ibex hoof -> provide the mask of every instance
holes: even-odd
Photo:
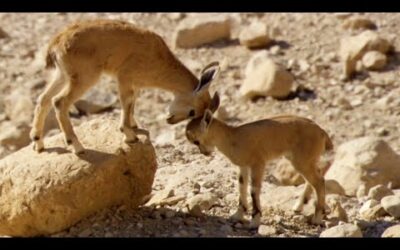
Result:
[[[33,143],[33,150],[39,153],[43,152],[44,148],[43,144],[36,141],[36,142]]]

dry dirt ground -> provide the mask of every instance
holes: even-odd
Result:
[[[341,80],[341,65],[338,55],[340,39],[352,32],[342,28],[342,21],[333,14],[325,13],[293,13],[239,14],[229,13],[241,17],[241,26],[246,26],[253,19],[258,19],[280,29],[275,44],[279,46],[279,51],[270,54],[276,61],[286,65],[293,59],[306,61],[311,66],[307,69],[292,68],[292,72],[296,78],[296,84],[304,86],[314,91],[316,98],[303,101],[296,99],[281,101],[270,98],[259,98],[254,101],[245,101],[240,98],[238,89],[243,80],[245,66],[252,55],[260,50],[250,50],[239,44],[237,40],[219,42],[196,49],[172,49],[179,59],[192,70],[198,74],[201,68],[212,61],[220,61],[224,65],[218,79],[211,87],[211,93],[218,91],[221,97],[221,106],[229,124],[239,124],[283,113],[301,115],[312,119],[328,131],[336,145],[364,135],[377,135],[385,139],[396,151],[400,152],[399,124],[400,110],[397,106],[379,109],[373,103],[390,93],[400,93],[399,74],[399,54],[390,55],[389,65],[381,72],[363,72],[350,81]],[[168,103],[172,100],[172,94],[161,90],[152,89],[142,91],[137,101],[135,115],[139,124],[150,131],[151,139],[156,149],[159,164],[154,185],[154,192],[171,188],[176,196],[183,196],[183,200],[169,206],[157,207],[143,207],[131,212],[123,207],[111,208],[97,213],[67,230],[52,236],[57,237],[147,237],[151,236],[186,237],[245,237],[249,236],[300,237],[317,237],[324,227],[309,225],[302,216],[294,215],[290,212],[269,207],[269,199],[280,190],[266,175],[262,197],[264,206],[263,225],[271,226],[264,235],[248,230],[243,224],[230,222],[229,217],[236,207],[238,195],[236,169],[224,156],[216,152],[210,157],[203,156],[185,138],[184,129],[186,122],[171,126],[166,123]],[[188,14],[174,15],[166,13],[112,13],[0,13],[0,27],[9,34],[9,38],[0,40],[0,100],[6,97],[17,86],[30,89],[31,97],[34,102],[44,87],[43,81],[45,74],[36,55],[54,34],[73,21],[82,19],[107,18],[127,20],[157,32],[164,37],[168,45],[173,48],[173,34],[178,23]],[[395,48],[400,48],[400,40],[397,36],[400,14],[363,13],[378,26],[379,33],[391,39]],[[191,216],[184,205],[186,199],[197,192],[211,192],[218,197],[217,203],[202,216]],[[365,223],[362,229],[364,237],[379,237],[384,229],[395,222],[388,217],[381,220]],[[116,86],[111,79],[106,77],[90,92],[100,99],[112,99],[116,94]],[[120,111],[118,101],[111,111],[94,115],[77,115],[73,120],[76,125],[97,116],[119,116]],[[343,197],[343,205],[352,221],[356,220],[359,203],[357,199]],[[2,101],[0,101],[0,122],[4,119]],[[293,193],[299,193],[301,187],[293,188]],[[3,156],[11,152],[2,152]]]

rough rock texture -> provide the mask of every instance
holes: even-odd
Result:
[[[193,48],[198,47],[202,45],[210,43],[223,39],[230,39],[230,21],[229,17],[225,16],[212,16],[202,17],[200,18],[195,16],[193,17],[189,17],[185,19],[181,22],[177,28],[175,35],[175,46],[181,48]]]
[[[388,228],[383,232],[382,237],[387,238],[391,238],[396,237],[396,238],[400,237],[400,223],[399,225],[395,225]]]
[[[378,51],[368,51],[362,58],[362,62],[364,67],[370,70],[379,70],[383,69],[386,65],[387,61],[387,56],[384,54]]]
[[[369,190],[368,194],[368,198],[373,199],[379,201],[386,196],[392,195],[394,194],[392,190],[387,187],[383,185],[377,185]]]
[[[246,77],[244,81],[239,90],[242,96],[244,96],[247,98],[251,98],[257,96],[270,96],[278,98],[282,97],[286,97],[290,92],[292,88],[294,80],[293,75],[280,65],[275,63],[272,59],[268,58],[262,58],[255,60],[249,60],[250,67],[246,68]]]
[[[340,57],[342,58],[344,70],[344,76],[349,78],[356,69],[357,61],[361,59],[366,52],[375,50],[385,54],[391,49],[390,43],[385,39],[380,37],[375,31],[367,30],[358,35],[344,38],[341,39],[339,51]]]
[[[324,231],[320,234],[320,237],[324,238],[325,237],[363,237],[361,230],[355,225],[348,223],[346,224],[344,224],[333,227],[328,229]]]
[[[240,32],[239,36],[239,40],[240,44],[244,45],[249,48],[256,48],[266,46],[272,41],[268,33],[268,29],[265,23],[259,22],[252,22],[248,27],[244,27],[244,29]]]
[[[335,180],[344,188],[346,195],[354,196],[359,188],[363,188],[363,195],[367,195],[370,188],[379,184],[386,185],[391,182],[394,188],[400,186],[400,158],[385,141],[375,137],[363,137],[345,143],[339,146],[336,153],[334,162],[326,174],[324,178]]]
[[[391,195],[385,197],[381,200],[381,204],[382,206],[385,210],[387,212],[392,216],[395,218],[400,218],[400,196],[398,195]]]
[[[366,18],[358,17],[352,17],[354,18],[350,18],[344,21],[342,27],[345,29],[355,30],[364,29],[375,29],[377,28],[376,24],[372,21]]]
[[[77,134],[86,149],[85,154],[79,157],[65,149],[61,135],[45,139],[45,143],[47,150],[40,154],[33,151],[31,146],[26,147],[8,156],[0,161],[0,234],[15,236],[27,236],[44,235],[57,232],[74,224],[83,218],[99,210],[113,205],[124,204],[135,207],[143,203],[144,197],[150,193],[157,165],[155,151],[150,143],[138,143],[130,147],[124,144],[122,136],[118,129],[118,121],[101,118],[93,120],[76,128]]]

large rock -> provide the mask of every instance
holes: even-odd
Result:
[[[0,39],[9,38],[9,37],[8,33],[3,30],[4,29],[0,28]]]
[[[359,211],[359,213],[363,219],[370,220],[374,219],[381,216],[385,215],[386,213],[383,208],[379,201],[375,200],[376,199],[372,199],[367,201],[362,205],[362,206]]]
[[[249,26],[244,28],[240,33],[239,36],[239,43],[249,48],[255,48],[267,46],[272,40],[270,38],[268,33],[268,29],[265,23],[259,22],[252,22]]]
[[[376,186],[371,188],[368,193],[368,198],[373,199],[379,201],[383,198],[390,195],[393,195],[394,193],[392,190],[387,187],[383,185],[378,185]]]
[[[174,38],[175,42],[175,46],[181,48],[193,48],[197,47],[217,41],[223,39],[229,39],[230,35],[231,21],[229,17],[220,15],[216,16],[213,15],[209,16],[194,16],[186,18],[179,24],[175,33]]]
[[[375,31],[367,30],[358,35],[354,36],[348,37],[341,39],[339,51],[340,56],[343,62],[343,66],[344,76],[347,78],[351,76],[354,71],[355,73],[357,61],[361,59],[366,52],[371,51],[378,51],[385,54],[391,49],[390,43],[385,39],[380,37]]]
[[[386,55],[378,51],[368,51],[362,58],[362,63],[364,67],[370,70],[380,70],[384,68],[387,62],[387,59]]]
[[[293,75],[280,65],[276,64],[273,60],[267,57],[264,57],[265,54],[260,53],[255,55],[249,62],[246,68],[246,74],[245,79],[243,83],[240,88],[241,95],[247,98],[252,98],[256,96],[271,96],[276,98],[280,98],[285,97],[289,94],[291,90],[293,85],[294,79]]]
[[[302,184],[305,182],[303,177],[297,172],[289,161],[285,160],[280,160],[282,161],[277,162],[277,164],[269,170],[272,175],[278,180],[281,185],[290,186],[288,185],[293,185],[297,186]]]
[[[359,188],[363,188],[363,195],[367,195],[370,188],[380,184],[387,186],[390,181],[392,183],[392,187],[395,188],[400,186],[400,158],[385,141],[375,137],[363,137],[344,143],[338,147],[333,164],[327,172],[324,178],[336,180],[344,189],[346,195],[355,196]]]
[[[322,232],[320,235],[321,238],[334,237],[363,237],[361,230],[355,225],[348,223],[340,225],[328,229]]]
[[[386,238],[395,238],[393,237],[399,238],[400,236],[400,224],[396,225],[395,225],[388,228],[384,231],[381,237]]]
[[[354,18],[350,18],[344,21],[342,27],[345,29],[355,30],[364,29],[372,29],[372,30],[377,28],[376,24],[372,21],[366,18],[360,17],[352,17]]]
[[[34,108],[33,102],[32,102],[29,91],[25,91],[27,90],[20,88],[15,90],[9,95],[5,98],[4,102],[5,108],[5,112],[9,119],[15,123],[23,123],[28,124],[32,121]]]
[[[145,202],[144,198],[150,194],[157,164],[154,148],[148,143],[137,143],[130,147],[123,143],[123,137],[118,128],[119,121],[105,118],[99,118],[75,128],[78,136],[86,149],[85,154],[78,156],[65,149],[61,134],[45,140],[46,150],[40,154],[33,151],[31,145],[20,150],[8,156],[0,161],[0,235],[21,236],[31,236],[51,234],[69,227],[85,217],[107,207],[124,204],[133,208]]]
[[[395,218],[400,218],[400,196],[398,195],[390,195],[392,196],[387,196],[382,199],[381,202],[382,207],[386,210],[385,211]]]

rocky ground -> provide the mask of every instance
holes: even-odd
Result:
[[[232,125],[236,125],[283,113],[300,115],[312,119],[328,132],[332,139],[336,149],[342,144],[364,136],[373,136],[387,143],[396,152],[400,152],[399,121],[400,115],[397,94],[400,94],[399,73],[400,58],[396,50],[400,45],[397,35],[400,15],[395,13],[341,14],[303,13],[233,14],[216,14],[220,16],[229,16],[233,21],[230,28],[231,38],[192,48],[175,47],[175,31],[182,22],[197,15],[207,16],[212,14],[148,13],[91,14],[70,13],[1,13],[0,21],[0,159],[29,143],[28,133],[34,105],[38,96],[44,89],[46,73],[43,69],[43,52],[50,38],[68,24],[76,20],[99,18],[123,19],[150,29],[160,34],[180,60],[197,75],[208,62],[219,61],[222,68],[219,77],[211,87],[211,93],[218,91],[221,97],[221,107],[217,115]],[[203,156],[185,138],[184,129],[186,122],[171,126],[166,123],[168,104],[172,99],[172,94],[159,89],[142,90],[136,103],[135,116],[139,124],[150,132],[151,140],[156,149],[158,165],[153,191],[157,197],[149,204],[132,211],[123,206],[106,209],[83,220],[74,226],[52,237],[226,237],[317,237],[328,227],[347,222],[356,225],[364,237],[380,237],[386,228],[399,223],[399,216],[382,204],[372,218],[366,219],[361,215],[360,208],[371,198],[369,193],[353,195],[331,194],[327,196],[328,204],[338,203],[349,219],[338,216],[338,221],[315,227],[307,222],[311,204],[305,206],[306,215],[296,214],[289,209],[304,186],[284,186],[270,174],[266,174],[262,193],[263,213],[262,226],[257,230],[248,230],[245,223],[233,223],[228,217],[236,210],[238,195],[236,169],[224,156],[217,151],[210,157]],[[298,91],[287,98],[260,97],[244,98],[240,90],[248,75],[244,72],[249,61],[256,53],[264,53],[295,78],[290,90],[307,89],[311,91]],[[75,125],[99,116],[119,117],[120,112],[115,81],[105,75],[99,84],[89,92],[71,113]],[[343,70],[344,60],[340,51],[341,44],[347,42],[346,37],[355,36],[369,29],[373,29],[395,49],[370,59],[357,55],[351,59],[363,61],[364,66],[357,65],[358,72],[352,77],[346,77]],[[261,48],[249,49],[240,37],[241,31],[248,29],[253,22],[265,23],[269,31],[269,39],[261,40]],[[49,134],[59,133],[53,118],[48,125]],[[396,184],[387,182],[393,194],[399,195]],[[192,202],[202,206],[201,212],[190,209]],[[287,163],[280,159],[270,164],[271,168]],[[386,53],[383,65],[379,66],[379,57]],[[372,60],[377,69],[369,70],[370,65]],[[375,197],[378,203],[384,199]],[[96,115],[91,111],[98,109]],[[258,28],[254,26],[255,34]]]

